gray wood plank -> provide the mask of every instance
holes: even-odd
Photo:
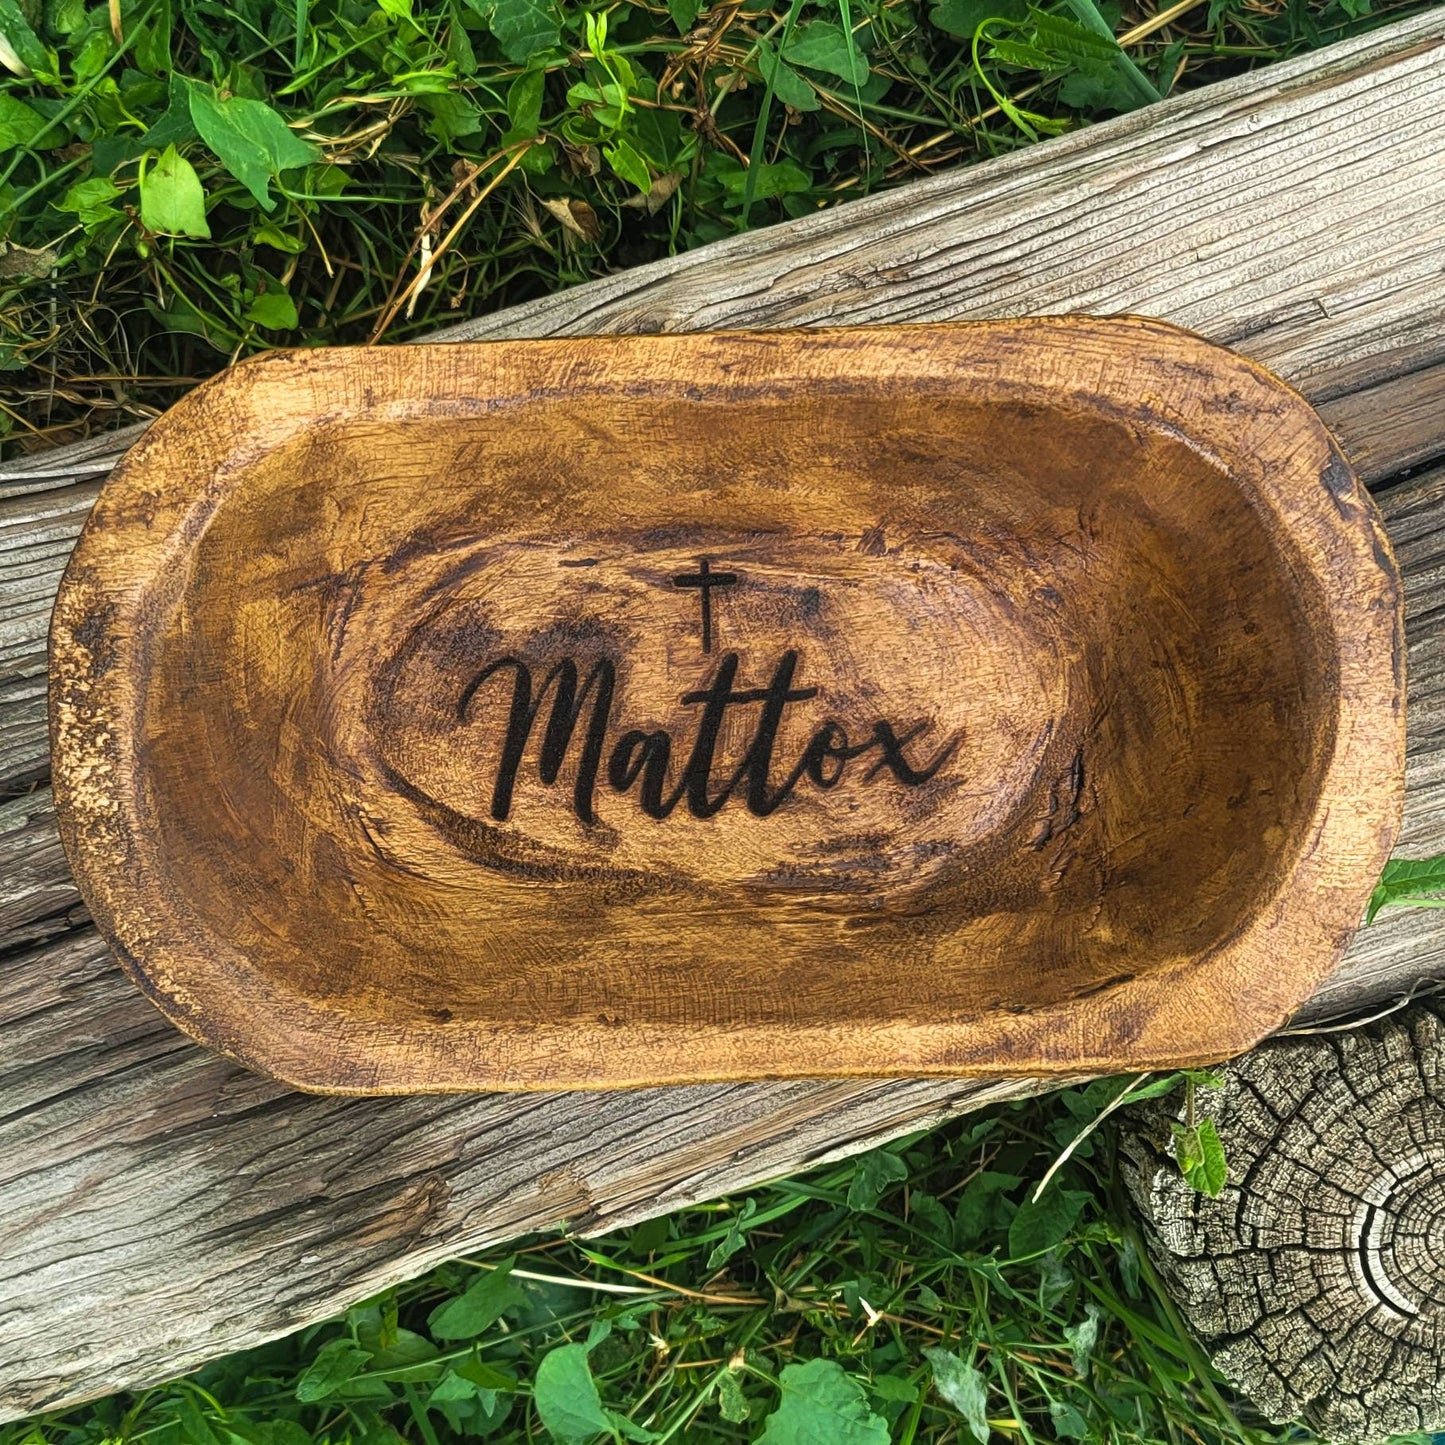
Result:
[[[155,1379],[316,1318],[443,1258],[522,1231],[560,1224],[596,1231],[849,1151],[1038,1082],[832,1082],[653,1090],[629,1095],[326,1100],[289,1093],[189,1044],[125,981],[85,919],[58,852],[44,781],[44,627],[59,572],[115,446],[103,439],[0,472],[0,782],[21,793],[0,808],[0,1419]],[[1445,268],[1439,264],[1445,193],[1445,133],[1433,122],[1445,97],[1445,12],[1437,11],[1357,41],[978,167],[598,282],[448,333],[448,339],[586,331],[942,318],[1072,310],[1152,312],[1194,327],[1270,362],[1323,408],[1370,480],[1445,454]],[[1443,470],[1390,489],[1382,496],[1408,578],[1411,686],[1408,850],[1445,849],[1445,497]],[[1311,1014],[1397,990],[1416,975],[1445,971],[1442,915],[1400,912],[1365,930]]]

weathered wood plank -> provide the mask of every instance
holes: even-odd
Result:
[[[15,797],[0,818],[0,1418],[154,1379],[315,1318],[449,1255],[559,1220],[595,1230],[758,1180],[1033,1085],[873,1082],[690,1088],[629,1095],[334,1100],[292,1095],[190,1045],[125,981],[90,928],[61,865],[45,793]],[[629,273],[448,333],[452,337],[975,316],[1073,310],[1151,312],[1196,328],[1273,364],[1323,408],[1372,482],[1445,452],[1445,273],[1438,264],[1445,212],[1445,134],[1433,121],[1445,96],[1445,12],[1435,12],[1369,37],[996,162]],[[104,441],[0,472],[0,697],[0,784],[23,789],[44,778],[44,620],[64,556],[111,456]],[[1411,683],[1408,849],[1445,849],[1445,635],[1445,470],[1383,494],[1408,577]],[[1365,932],[1311,1012],[1396,990],[1413,975],[1445,972],[1445,928],[1438,913],[1396,913]]]
[[[1379,498],[1405,581],[1408,707],[1407,728],[1407,791],[1404,821],[1397,852],[1422,857],[1445,851],[1445,625],[1445,468],[1439,468],[1384,491]],[[1408,991],[1417,981],[1445,978],[1445,922],[1437,909],[1390,910],[1357,934],[1338,969],[1314,996],[1306,1012],[1315,1017]],[[1445,429],[1444,413],[1436,423]]]
[[[65,564],[99,488],[99,481],[73,482],[66,473],[60,486],[47,477],[52,488],[0,496],[0,795],[49,775],[46,712],[46,635],[51,611]]]
[[[0,1052],[0,1199],[0,1409],[10,1415],[160,1377],[317,1317],[456,1253],[546,1224],[598,1230],[859,1147],[885,1129],[893,1134],[1018,1091],[1006,1085],[865,1082],[663,1089],[629,1095],[559,1095],[354,1099],[294,1095],[196,1047],[174,1031],[118,972],[96,935],[86,930],[48,949],[41,987],[28,968],[0,972],[0,1013],[20,1038]]]

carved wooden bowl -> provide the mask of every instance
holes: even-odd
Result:
[[[1374,508],[1305,401],[1253,363],[1156,321],[1070,318],[981,324],[295,352],[248,362],[198,390],[153,427],[105,489],[68,570],[52,629],[55,780],[65,846],[95,920],[138,983],[181,1028],[251,1066],[307,1089],[356,1092],[591,1086],[770,1076],[1050,1073],[1166,1067],[1228,1056],[1280,1024],[1331,967],[1356,924],[1398,828],[1404,750],[1399,579]]]

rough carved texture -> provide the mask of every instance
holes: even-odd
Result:
[[[1104,1072],[1201,1062],[1237,1053],[1283,1022],[1334,964],[1358,921],[1399,829],[1405,724],[1399,582],[1374,506],[1301,398],[1248,360],[1157,321],[1071,319],[293,353],[251,362],[185,400],[138,445],[103,492],[67,571],[51,635],[55,789],[66,849],[100,928],[145,991],[184,1029],[257,1069],[301,1087],[350,1093],[654,1084],[738,1078]]]
[[[139,430],[0,470],[0,791],[19,791],[0,823],[0,1161],[0,1418],[152,1380],[315,1319],[446,1256],[563,1220],[603,1229],[860,1147],[953,1112],[1039,1086],[1038,1081],[761,1084],[658,1090],[628,1096],[332,1100],[289,1094],[186,1042],[127,981],[83,916],[61,854],[45,780],[45,629],[60,571],[101,478]],[[1373,487],[1445,449],[1445,274],[1439,263],[1445,193],[1444,11],[980,167],[605,281],[466,328],[479,335],[905,319],[1045,311],[1136,309],[1177,320],[1264,360],[1300,386],[1339,432],[1353,465]],[[1445,471],[1385,490],[1380,498],[1405,576],[1409,667],[1407,798],[1402,849],[1416,855],[1445,848]],[[1440,912],[1397,910],[1357,935],[1342,966],[1308,1006],[1312,1017],[1445,973]]]
[[[1373,1442],[1389,1434],[1445,1428],[1445,1028],[1435,1007],[1418,1006],[1362,1028],[1270,1042],[1222,1069],[1223,1088],[1199,1092],[1199,1115],[1213,1118],[1226,1151],[1230,1180],[1217,1200],[1193,1192],[1168,1154],[1174,1111],[1144,1106],[1121,1125],[1126,1182],[1148,1225],[1150,1251],[1179,1306],[1222,1372],[1278,1422],[1304,1418],[1329,1440]]]

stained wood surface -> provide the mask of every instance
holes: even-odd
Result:
[[[1402,807],[1405,715],[1400,581],[1374,505],[1305,401],[1254,362],[1159,321],[1082,318],[308,351],[255,359],[196,392],[154,427],[105,487],[66,572],[50,637],[54,786],[66,851],[99,929],[145,993],[191,1036],[297,1088],[348,1093],[611,1087],[737,1079],[1118,1072],[1206,1063],[1240,1052],[1283,1023],[1338,961],[1392,850]]]
[[[1199,1092],[1197,1117],[1213,1119],[1228,1160],[1228,1180],[1218,1199],[1203,1198],[1185,1182],[1172,1156],[1172,1125],[1182,1120],[1181,1107],[1142,1106],[1121,1118],[1123,1175],[1144,1220],[1151,1254],[1183,1315],[1222,1373],[1278,1423],[1304,1419],[1327,1440],[1372,1445],[1388,1436],[1445,1428],[1445,1266],[1439,1247],[1445,1164],[1445,1027],[1434,1001],[1355,1029],[1272,1041],[1219,1071],[1223,1086]]]
[[[856,1148],[1037,1083],[817,1083],[705,1086],[623,1095],[341,1100],[293,1095],[189,1044],[134,990],[85,921],[61,854],[45,780],[44,635],[61,567],[115,452],[106,441],[0,471],[0,780],[20,794],[0,806],[0,904],[7,943],[0,979],[0,1417],[152,1380],[314,1319],[451,1254],[559,1221],[600,1230]],[[1235,345],[1294,379],[1337,430],[1362,477],[1383,488],[1405,467],[1445,455],[1445,208],[1445,130],[1432,123],[1445,101],[1445,13],[1438,11],[1359,40],[974,169],[604,281],[468,328],[481,335],[901,319],[1074,310],[1153,312]],[[1403,852],[1445,851],[1445,469],[1378,493],[1405,577],[1409,668],[1409,747]],[[1398,911],[1363,931],[1306,1011],[1312,1016],[1400,992],[1417,978],[1445,975],[1445,930],[1438,910]]]

